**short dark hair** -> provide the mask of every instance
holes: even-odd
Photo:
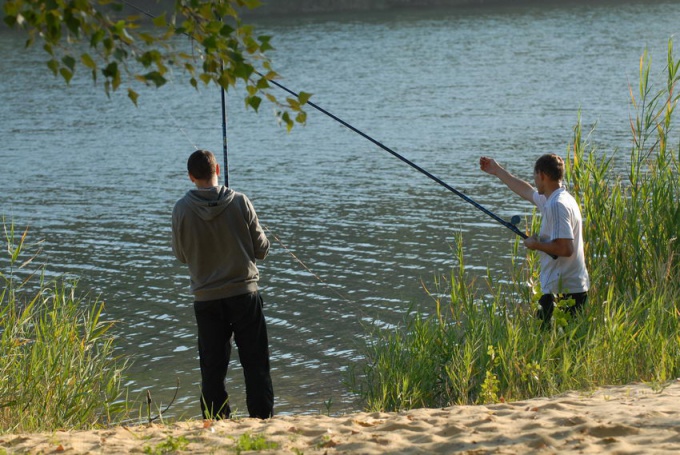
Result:
[[[534,168],[534,173],[542,172],[554,181],[561,181],[564,176],[564,172],[565,168],[563,159],[559,156],[555,154],[545,154],[536,161]]]
[[[188,172],[196,179],[201,180],[207,180],[217,173],[217,161],[215,155],[211,152],[207,150],[197,150],[191,154],[188,160],[187,165]]]

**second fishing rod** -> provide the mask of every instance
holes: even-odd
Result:
[[[510,221],[505,220],[478,203],[463,193],[431,173],[377,140],[321,107],[308,100],[306,104],[331,118],[354,132],[358,134],[402,161],[447,189],[510,230],[525,240],[528,236],[517,227],[521,217],[514,215]],[[269,80],[268,82],[296,97],[299,98],[299,94],[275,80]],[[257,74],[264,78],[262,74],[256,71]]]

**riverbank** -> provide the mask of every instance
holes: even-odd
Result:
[[[586,0],[459,0],[262,0],[262,6],[250,11],[244,11],[243,16],[275,16],[317,14],[341,12],[354,12],[385,11],[389,10],[439,7],[454,8],[497,7],[509,6],[514,7],[535,4],[544,6],[548,4],[559,4],[563,5],[567,3],[580,4],[585,4]],[[613,0],[595,0],[586,3],[590,4],[611,2]]]
[[[517,402],[474,406],[458,406],[441,409],[419,409],[397,413],[357,413],[334,417],[315,415],[278,416],[266,421],[246,419],[215,422],[189,421],[163,425],[123,427],[91,431],[58,431],[53,433],[10,435],[0,436],[0,452],[30,454],[53,453],[83,454],[96,453],[119,454],[185,452],[194,454],[255,450],[260,454],[343,453],[379,454],[386,453],[415,454],[452,453],[457,452],[481,454],[570,453],[672,453],[680,451],[680,381],[675,380],[664,388],[638,384],[603,388],[592,392],[575,391],[550,398],[539,398]]]
[[[609,4],[616,3],[616,0],[479,0],[262,0],[261,6],[251,10],[245,9],[240,13],[245,17],[268,17],[346,12],[363,12],[415,8],[444,7],[459,8],[510,6],[514,7],[535,4],[539,5],[554,4],[587,4],[591,5],[595,3]],[[175,0],[140,0],[135,3],[136,8],[125,7],[124,11],[128,13],[136,13],[139,8],[155,16],[164,11],[171,11]]]

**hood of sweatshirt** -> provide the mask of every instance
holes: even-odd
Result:
[[[187,192],[185,200],[193,211],[203,220],[211,220],[221,214],[229,204],[233,201],[235,194],[233,190],[225,186],[218,186],[210,188],[193,189]]]

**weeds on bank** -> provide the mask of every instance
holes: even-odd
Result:
[[[254,436],[247,432],[241,435],[236,441],[236,445],[235,450],[237,454],[239,454],[245,451],[257,451],[274,449],[278,448],[278,444],[274,442],[266,440],[265,436],[261,435]]]
[[[143,448],[143,453],[150,455],[157,455],[169,453],[174,453],[179,451],[183,451],[187,450],[189,444],[189,440],[183,436],[175,437],[169,435],[166,440],[158,444],[153,447],[145,446]]]
[[[437,407],[458,404],[490,403],[556,394],[567,390],[643,381],[662,384],[680,375],[680,172],[680,145],[676,136],[671,146],[672,119],[679,97],[676,90],[680,62],[674,59],[672,41],[668,45],[665,88],[654,92],[650,82],[651,58],[645,53],[640,60],[640,85],[630,91],[636,117],[631,120],[632,146],[623,177],[613,169],[613,157],[601,153],[583,139],[580,118],[568,151],[566,183],[583,210],[587,262],[591,279],[588,305],[575,319],[557,308],[552,327],[545,331],[534,317],[538,295],[538,265],[535,253],[519,249],[516,241],[509,281],[499,284],[489,272],[484,279],[475,278],[465,270],[462,243],[457,244],[458,269],[452,272],[449,282],[435,282],[432,294],[434,309],[427,315],[416,311],[408,314],[400,330],[374,330],[365,349],[365,363],[351,371],[349,382],[368,410],[394,411],[418,407]],[[537,231],[539,219],[530,220],[532,233]]]
[[[86,302],[77,295],[75,283],[64,281],[47,281],[43,267],[35,264],[39,250],[32,253],[28,250],[39,245],[28,245],[28,228],[21,234],[3,222],[6,247],[0,261],[0,353],[0,432],[30,432],[60,428],[88,428],[105,422],[122,409],[122,405],[116,404],[121,395],[121,374],[127,365],[113,355],[113,339],[109,332],[112,324],[102,320],[103,303],[97,300]]]

